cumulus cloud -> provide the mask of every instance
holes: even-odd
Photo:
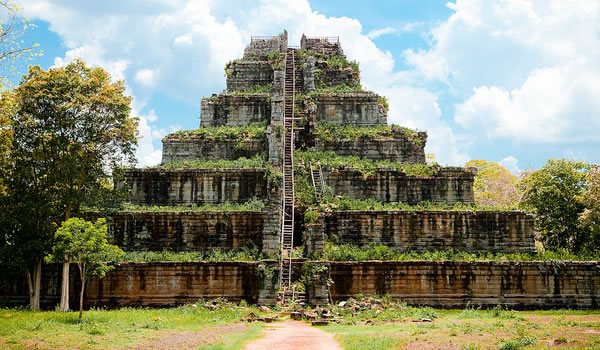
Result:
[[[391,27],[385,27],[383,28],[377,29],[369,32],[367,35],[370,39],[375,39],[383,35],[395,33],[396,31],[397,30]]]
[[[431,31],[432,46],[424,50],[406,50],[404,56],[423,79],[446,83],[457,99],[455,121],[475,137],[496,138],[508,138],[524,143],[553,144],[600,142],[597,131],[600,126],[600,100],[596,97],[600,92],[600,3],[591,1],[497,1],[460,0],[447,4],[454,12],[449,18]]]
[[[134,77],[135,81],[142,85],[142,86],[149,87],[154,87],[154,86],[156,82],[156,71],[155,71],[151,69],[143,68],[145,69],[141,69],[136,72]]]
[[[518,175],[521,171],[518,164],[518,159],[512,156],[508,156],[499,161],[499,164],[503,166],[515,175]]]

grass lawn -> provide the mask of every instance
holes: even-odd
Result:
[[[537,311],[477,310],[473,309],[459,310],[438,310],[427,308],[393,307],[382,312],[357,311],[354,318],[344,318],[342,322],[324,327],[325,331],[332,332],[345,349],[458,349],[498,349],[505,350],[528,349],[600,349],[600,310],[573,311],[569,310]],[[424,318],[432,319],[432,323],[419,321]]]
[[[504,350],[527,349],[600,349],[600,310],[511,311],[498,309],[488,310],[467,309],[463,310],[445,310],[409,307],[403,304],[384,301],[382,305],[373,308],[331,307],[331,312],[340,318],[340,323],[322,327],[323,331],[332,332],[345,349],[500,349]],[[153,349],[158,348],[181,349],[239,349],[248,341],[263,335],[263,323],[242,323],[242,318],[251,311],[259,315],[265,313],[253,307],[243,307],[224,302],[212,307],[205,307],[202,303],[167,309],[127,308],[116,310],[95,310],[84,312],[83,322],[78,321],[76,312],[65,313],[48,311],[36,312],[18,309],[0,309],[0,349]],[[423,322],[424,318],[433,322]]]
[[[245,341],[261,336],[262,332],[262,324],[258,323],[248,324],[240,322],[244,315],[250,311],[260,314],[255,308],[245,308],[225,304],[215,310],[191,305],[168,309],[125,308],[117,310],[95,310],[84,312],[83,321],[79,321],[77,312],[66,313],[49,311],[35,312],[24,310],[0,309],[0,349],[125,349],[185,348],[190,349],[239,349]]]

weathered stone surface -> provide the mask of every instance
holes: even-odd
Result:
[[[196,302],[200,299],[224,298],[236,302],[243,300],[253,304],[258,302],[262,305],[272,305],[276,303],[277,279],[271,275],[278,276],[277,261],[262,261],[258,262],[202,262],[120,263],[102,279],[92,278],[86,285],[86,290],[83,307],[163,306],[162,307]],[[43,308],[52,309],[57,305],[60,299],[61,267],[57,264],[44,265],[41,286],[41,300]],[[0,302],[4,305],[24,305],[28,302],[27,287],[24,277],[0,280]],[[78,305],[80,281],[76,265],[72,264],[70,272],[70,305]]]
[[[213,248],[236,249],[252,246],[262,248],[263,233],[265,220],[265,213],[259,212],[131,212],[120,212],[112,215],[108,220],[109,233],[112,243],[127,251],[145,250],[158,251],[166,250],[177,251],[194,251],[209,250]]]
[[[273,52],[286,52],[288,45],[288,36],[286,30],[280,34],[275,36],[265,37],[259,37],[255,36],[251,37],[250,43],[245,49],[243,58],[246,60],[264,60]]]
[[[399,250],[425,251],[453,249],[463,251],[474,252],[535,253],[533,217],[523,212],[515,211],[420,211],[338,211],[326,216],[324,230],[328,237],[336,236],[341,243],[362,246],[370,244],[383,244]]]
[[[271,103],[269,94],[222,94],[203,98],[201,104],[200,127],[213,126],[221,126],[226,125],[230,126],[245,125],[255,122],[269,121],[271,117]]]
[[[317,138],[315,141],[315,149],[323,151],[334,151],[336,154],[344,156],[357,156],[372,160],[387,160],[410,164],[421,164],[426,162],[425,152],[424,149],[427,137],[426,132],[420,132],[413,136],[409,136],[404,134],[398,134],[396,138],[392,139],[365,139],[325,141]]]
[[[253,198],[266,198],[268,189],[267,182],[264,169],[188,169],[174,170],[152,169],[130,169],[124,172],[125,184],[131,188],[130,201],[138,204],[161,205],[192,204],[222,203],[227,202],[236,203],[245,202]]]
[[[345,57],[339,41],[339,37],[308,37],[303,34],[300,41],[301,49],[304,49],[314,51],[325,57],[338,56]]]
[[[335,94],[322,94],[317,96],[316,101],[317,106],[316,113],[316,121],[344,124],[374,125],[387,123],[387,115],[380,110],[378,103],[378,96],[373,93],[339,93]]]
[[[311,262],[308,269],[310,271],[306,277],[306,301],[312,305],[325,305],[329,304],[329,288],[330,264],[326,262]]]
[[[600,262],[439,262],[421,261],[387,262],[371,261],[367,262],[330,262],[330,276],[333,281],[331,292],[334,301],[343,300],[359,294],[372,295],[387,295],[404,301],[412,305],[424,305],[444,307],[463,307],[467,305],[495,306],[500,305],[513,308],[554,308],[558,307],[581,308],[596,308],[600,306]]]
[[[360,172],[352,170],[335,170],[323,169],[325,183],[333,189],[334,193],[358,199],[374,198],[379,201],[386,202],[400,202],[414,204],[425,202],[446,203],[450,204],[459,203],[474,203],[473,184],[475,172],[469,169],[457,168],[442,168],[433,176],[408,176],[398,170],[379,170],[371,175],[365,175]]]
[[[121,264],[111,271],[102,280],[94,279],[90,281],[87,294],[87,301],[89,305],[100,306],[164,306],[195,302],[202,298],[207,299],[223,297],[231,301],[239,301],[243,299],[250,303],[257,303],[261,285],[256,262],[226,262],[206,263],[139,263]]]
[[[266,139],[242,140],[211,140],[189,139],[163,139],[162,164],[175,161],[200,160],[213,160],[226,159],[233,160],[242,157],[251,158],[256,155],[265,154],[267,150]]]
[[[226,75],[227,91],[235,91],[251,89],[260,86],[271,85],[273,82],[273,68],[271,62],[267,61],[253,61],[237,60],[229,63],[226,68]]]

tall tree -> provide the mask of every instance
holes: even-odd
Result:
[[[546,248],[555,249],[566,249],[572,252],[580,252],[589,236],[588,228],[580,226],[580,217],[584,211],[585,206],[581,199],[586,187],[586,174],[588,166],[583,162],[561,159],[551,159],[541,168],[526,175],[521,182],[523,192],[522,207],[533,210],[536,214],[536,230],[542,234],[541,238]]]
[[[35,27],[25,19],[20,16],[20,8],[13,2],[5,0],[0,0],[0,89],[8,84],[8,78],[16,73],[19,63],[25,60],[32,58],[42,53],[37,48],[38,44],[25,45],[23,38],[28,30]]]
[[[130,117],[131,98],[124,95],[125,87],[122,81],[113,82],[107,72],[100,68],[88,68],[83,61],[78,60],[63,67],[45,71],[39,67],[30,67],[28,74],[23,77],[21,84],[12,91],[5,93],[3,99],[11,99],[13,108],[9,118],[12,124],[12,144],[9,171],[6,181],[10,199],[5,209],[16,222],[12,225],[4,227],[5,247],[9,247],[9,254],[19,254],[19,258],[12,257],[12,261],[17,261],[29,267],[31,293],[39,298],[38,272],[43,258],[49,251],[52,236],[61,222],[80,214],[83,206],[98,206],[98,199],[104,199],[110,190],[106,183],[110,181],[112,169],[120,165],[133,163],[136,138],[137,119]],[[63,268],[63,277],[61,310],[68,310],[68,279],[69,261],[65,260]]]
[[[87,280],[91,277],[96,276],[100,278],[104,277],[106,273],[113,268],[109,263],[117,260],[125,253],[116,246],[109,244],[107,240],[107,228],[105,219],[98,219],[95,223],[77,218],[71,218],[61,224],[61,226],[56,232],[54,236],[54,244],[52,248],[52,254],[47,258],[50,260],[56,260],[60,261],[64,258],[73,263],[76,263],[79,269],[81,283],[79,303],[79,318],[82,319],[84,293]]]
[[[474,181],[474,191],[475,201],[478,205],[510,207],[518,205],[522,194],[518,188],[518,179],[507,169],[498,163],[481,160],[471,160],[465,165],[468,167],[475,167],[478,171]]]
[[[589,229],[590,236],[588,240],[585,248],[589,251],[597,250],[600,245],[600,165],[594,163],[590,168],[586,176],[586,189],[582,196],[582,201],[585,206],[585,208],[581,216],[582,225]]]

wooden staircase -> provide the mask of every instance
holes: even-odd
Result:
[[[316,166],[313,166],[313,164],[310,164],[310,168],[311,174],[312,184],[315,190],[315,196],[318,203],[322,198],[323,194],[324,182],[322,174],[322,169],[319,161]]]
[[[292,283],[292,257],[294,226],[294,205],[295,201],[294,174],[294,116],[295,102],[296,80],[297,76],[296,71],[296,49],[288,49],[286,54],[285,63],[285,79],[283,92],[284,102],[284,117],[283,124],[284,128],[283,151],[283,163],[282,167],[283,179],[282,217],[281,242],[280,267],[280,292],[286,293],[290,288]]]

